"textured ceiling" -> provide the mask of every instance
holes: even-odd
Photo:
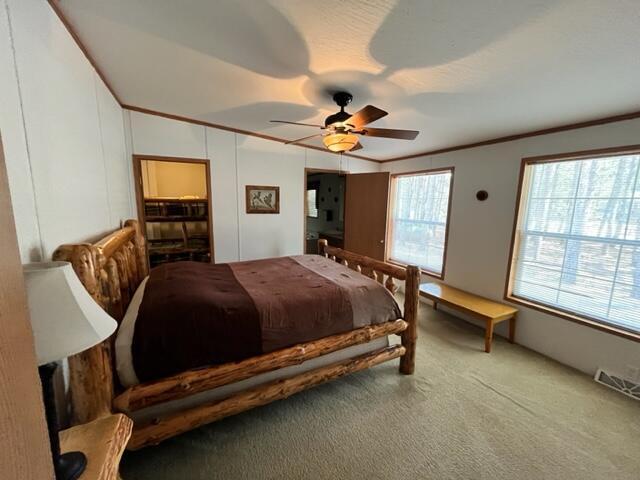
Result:
[[[416,129],[422,131],[415,141],[365,138],[360,155],[383,159],[633,111],[640,107],[640,0],[371,0],[367,1],[319,0],[59,0],[61,9],[123,103],[279,137],[293,139],[314,133],[313,128],[270,125],[269,118],[316,123],[337,109],[327,93],[342,88],[354,94],[351,112],[371,103],[391,113],[373,125],[379,127]]]

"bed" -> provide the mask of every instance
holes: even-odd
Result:
[[[124,226],[94,244],[66,244],[54,251],[53,260],[69,261],[90,295],[120,324],[117,333],[103,343],[68,360],[73,421],[83,423],[116,411],[128,414],[134,421],[134,430],[128,448],[133,450],[156,444],[194,428],[291,395],[331,380],[399,357],[401,374],[413,374],[414,367],[420,270],[416,266],[399,267],[329,246],[325,240],[319,240],[319,256],[302,256],[209,266],[187,264],[155,270],[149,276],[144,239],[136,220],[128,220]],[[188,342],[190,356],[170,357],[157,347],[169,337],[178,345]],[[211,322],[202,320],[214,310],[223,311],[216,324],[233,324],[236,330],[204,331]],[[171,319],[188,307],[194,311],[182,330],[171,330]],[[389,299],[403,281],[405,292],[403,313]],[[184,293],[168,294],[161,286],[184,285]],[[208,339],[224,338],[231,347],[211,341],[199,342],[199,337]],[[172,295],[184,302],[179,306],[164,299]],[[389,342],[390,335],[399,335],[400,343]],[[231,285],[238,279],[243,281],[241,286]],[[196,309],[196,302],[209,302]],[[165,330],[163,338],[153,336]],[[266,291],[261,284],[272,284]],[[133,362],[123,352],[135,357]]]

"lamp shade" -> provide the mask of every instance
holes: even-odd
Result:
[[[350,150],[355,147],[358,143],[358,138],[356,135],[348,133],[334,133],[324,137],[323,140],[324,145],[330,150],[334,152],[345,152]]]
[[[46,262],[23,265],[32,328],[34,334],[37,360],[39,365],[62,359],[83,351],[103,341],[115,331],[117,324],[91,297],[79,280],[70,263],[66,262]]]

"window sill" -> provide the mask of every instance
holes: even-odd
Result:
[[[421,270],[421,274],[429,276],[440,280],[444,280],[444,271],[442,274],[438,274],[434,272],[427,270],[423,267],[419,265],[417,266],[419,266]],[[405,268],[409,265],[408,264],[394,260],[390,259],[386,259],[386,263],[390,263],[390,264]]]
[[[570,312],[550,307],[527,299],[522,298],[512,295],[505,295],[504,300],[520,305],[566,320],[593,328],[603,332],[611,334],[637,342],[640,342],[640,333],[636,333],[603,323],[595,319],[574,314]]]

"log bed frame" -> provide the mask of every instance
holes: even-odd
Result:
[[[405,281],[404,319],[365,327],[235,362],[185,372],[159,380],[140,384],[124,390],[119,386],[113,363],[114,335],[103,343],[69,359],[71,401],[74,423],[84,423],[114,412],[130,413],[154,405],[183,398],[260,374],[300,363],[354,345],[392,334],[401,335],[401,344],[390,346],[352,358],[340,361],[283,379],[273,381],[233,394],[225,398],[157,417],[150,421],[135,425],[127,448],[133,450],[152,445],[197,427],[291,395],[330,380],[400,357],[400,373],[412,374],[414,369],[420,275],[420,269],[415,266],[399,267],[329,246],[325,240],[319,240],[320,254],[378,281],[393,293],[398,289],[394,280]],[[69,261],[88,292],[119,324],[135,291],[148,272],[144,238],[136,220],[128,220],[123,227],[93,244],[88,243],[63,245],[54,252],[53,260]]]

